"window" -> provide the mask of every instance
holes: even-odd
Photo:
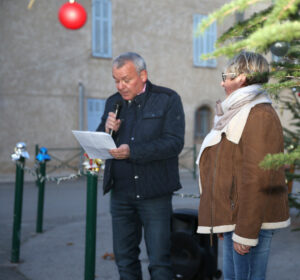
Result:
[[[91,131],[95,131],[99,125],[100,124],[102,115],[103,115],[106,101],[105,99],[98,99],[90,98],[88,99],[87,100],[87,120],[88,130]]]
[[[96,57],[110,58],[112,57],[111,44],[111,0],[93,0],[92,9],[92,55]]]
[[[193,34],[193,46],[194,62],[194,66],[203,67],[215,67],[217,66],[216,59],[212,59],[206,60],[201,59],[201,55],[213,52],[215,49],[214,45],[216,41],[217,37],[217,27],[216,22],[215,22],[206,29],[200,36],[196,36],[195,34],[197,30],[198,26],[200,22],[208,16],[200,15],[194,15]]]
[[[195,138],[204,138],[209,132],[211,128],[211,115],[212,115],[211,111],[209,107],[205,105],[206,106],[202,106],[197,109],[195,119]]]

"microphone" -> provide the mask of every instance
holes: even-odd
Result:
[[[117,101],[114,106],[115,110],[114,112],[116,116],[116,119],[118,119],[120,114],[120,112],[122,105],[122,101]],[[114,130],[110,129],[109,128],[109,133],[112,137],[113,136]]]

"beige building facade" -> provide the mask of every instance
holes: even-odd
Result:
[[[146,59],[150,82],[175,89],[181,96],[186,116],[186,127],[185,146],[190,147],[201,141],[196,120],[196,111],[202,108],[202,113],[209,117],[208,124],[211,125],[215,101],[224,97],[223,90],[220,85],[222,72],[225,62],[224,58],[217,59],[215,67],[200,67],[194,65],[193,41],[194,37],[194,15],[207,15],[225,3],[221,0],[188,0],[184,1],[176,0],[129,1],[115,0],[108,1],[111,6],[111,57],[93,57],[93,16],[94,0],[78,0],[84,7],[88,15],[87,23],[79,30],[71,30],[64,28],[57,19],[58,10],[65,1],[35,0],[31,9],[26,8],[29,1],[0,0],[0,129],[1,133],[0,150],[0,174],[4,174],[14,172],[14,166],[10,157],[17,142],[26,142],[31,158],[27,164],[34,164],[35,143],[47,147],[79,147],[71,131],[75,129],[88,129],[86,99],[105,99],[116,91],[111,74],[112,58],[121,53],[129,51],[137,52]],[[234,21],[230,19],[216,27],[216,31],[219,36]],[[80,119],[80,105],[79,92],[84,89],[84,110]]]

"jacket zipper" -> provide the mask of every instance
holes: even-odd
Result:
[[[221,144],[222,143],[219,143],[217,149],[216,157],[214,167],[213,177],[213,181],[211,191],[211,221],[210,238],[210,242],[211,248],[213,245],[213,223],[214,205],[214,189],[216,173],[217,164],[219,152]]]

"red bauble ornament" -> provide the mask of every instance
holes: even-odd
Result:
[[[82,27],[85,23],[87,18],[87,14],[83,6],[78,3],[71,0],[69,0],[71,1],[64,4],[63,4],[59,10],[58,15],[59,20],[63,26],[69,29],[78,29]]]

